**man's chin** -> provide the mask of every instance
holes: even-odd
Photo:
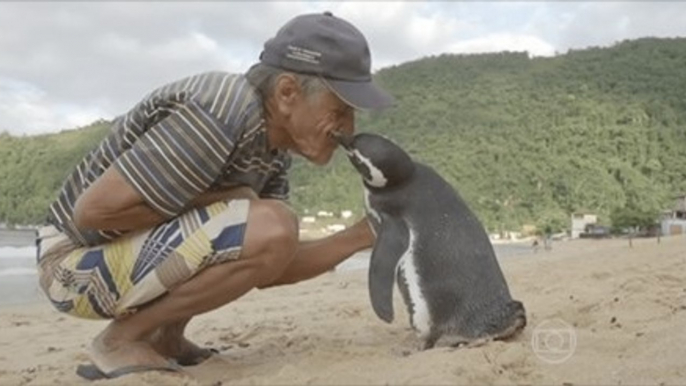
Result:
[[[332,158],[332,154],[324,154],[310,155],[299,153],[299,155],[306,159],[310,162],[318,166],[324,166],[328,164],[331,160]]]
[[[327,157],[315,159],[311,159],[310,161],[316,165],[319,166],[324,166],[328,164],[331,160],[332,158],[331,156],[327,156]]]

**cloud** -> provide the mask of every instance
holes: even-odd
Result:
[[[530,56],[552,56],[556,53],[554,46],[538,37],[530,35],[500,34],[492,34],[484,37],[462,41],[449,46],[447,52],[458,53],[472,53],[495,52],[509,51],[514,52],[528,52]]]
[[[530,33],[537,36],[546,36],[559,52],[565,52],[571,48],[579,49],[594,46],[608,46],[623,40],[645,37],[667,37],[686,36],[686,24],[683,20],[686,10],[686,2],[602,2],[559,2],[542,4],[535,16],[529,22],[526,29]]]
[[[72,105],[57,103],[49,100],[46,92],[29,84],[17,81],[0,78],[0,116],[2,120],[0,127],[0,132],[8,132],[15,135],[28,134],[38,134],[73,128],[86,125],[100,119],[103,115],[103,111],[94,106]]]
[[[572,48],[611,44],[620,40],[645,36],[686,36],[686,3],[610,2],[343,2],[284,1],[265,2],[30,2],[0,3],[0,128],[19,133],[31,133],[83,124],[90,117],[110,118],[126,111],[152,89],[173,80],[206,70],[244,71],[258,58],[262,45],[285,22],[298,14],[328,10],[352,22],[366,35],[372,51],[374,69],[445,52],[466,53],[502,51],[527,51],[534,56],[545,56]]]
[[[373,54],[373,67],[376,69],[425,56],[443,53],[449,42],[459,39],[463,31],[469,28],[469,24],[452,17],[441,14],[439,10],[433,8],[425,3],[413,2],[367,2],[363,3],[343,2],[331,4],[329,8],[335,14],[352,21],[366,36]]]
[[[253,5],[238,3],[216,3],[55,3],[29,4],[0,3],[0,76],[23,83],[22,88],[4,86],[2,103],[9,111],[0,115],[0,127],[16,132],[33,132],[46,130],[49,125],[56,131],[64,125],[79,122],[96,113],[105,118],[110,118],[127,110],[152,89],[165,83],[191,74],[209,70],[243,71],[258,57],[262,41],[272,33],[273,26],[281,24],[289,17],[278,4],[268,13]]]
[[[314,3],[310,2],[240,3],[175,3],[142,3],[128,2],[124,4],[108,3],[90,3],[0,4],[0,24],[10,32],[0,36],[0,76],[21,81],[42,95],[8,97],[6,103],[22,101],[23,108],[14,110],[11,122],[8,116],[0,117],[0,127],[12,127],[13,131],[34,131],[36,127],[45,127],[53,117],[55,129],[68,120],[50,114],[34,115],[29,110],[53,111],[56,106],[86,106],[96,100],[104,118],[110,118],[127,110],[152,89],[172,80],[206,70],[244,71],[258,58],[263,43],[282,25],[297,14],[330,10],[335,14],[350,20],[366,34],[373,51],[375,68],[441,52],[452,37],[459,36],[461,22],[443,16],[420,3],[404,2],[352,3],[346,2]]]

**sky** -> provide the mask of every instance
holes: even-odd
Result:
[[[98,119],[110,119],[125,112],[151,90],[173,80],[208,70],[243,72],[257,60],[263,45],[284,23],[298,14],[328,11],[351,22],[361,30],[369,42],[374,70],[427,56],[445,53],[469,53],[511,51],[528,51],[530,56],[551,56],[592,46],[609,46],[626,39],[686,36],[686,2],[573,2],[569,1],[501,2],[454,1],[450,2],[345,2],[287,1],[223,2],[133,2],[0,2],[0,130],[16,135],[47,133],[86,125]]]

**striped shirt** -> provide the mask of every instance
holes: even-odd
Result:
[[[153,91],[127,113],[114,119],[110,134],[79,163],[64,183],[56,201],[51,204],[47,221],[69,236],[71,240],[80,245],[97,245],[122,235],[121,231],[80,230],[75,227],[73,219],[74,205],[78,197],[109,167],[115,167],[154,210],[166,218],[172,218],[182,213],[192,199],[204,192],[239,186],[249,186],[263,198],[287,199],[289,190],[287,171],[291,163],[290,155],[284,151],[270,151],[268,147],[262,101],[257,92],[244,76],[218,72],[211,72],[196,75],[168,84]]]

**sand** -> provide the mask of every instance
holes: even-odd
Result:
[[[554,250],[504,259],[501,264],[514,296],[526,304],[530,325],[512,342],[493,342],[478,348],[417,351],[418,342],[410,329],[399,296],[396,300],[396,321],[387,325],[375,317],[368,300],[365,271],[327,273],[317,279],[291,286],[252,292],[227,307],[198,317],[189,326],[189,336],[196,342],[220,349],[221,353],[201,365],[186,368],[184,374],[145,373],[94,383],[100,385],[168,385],[423,384],[686,384],[686,237],[670,237],[657,244],[655,239],[636,240],[630,249],[626,240],[556,242]],[[45,303],[0,309],[0,385],[74,385],[90,383],[75,376],[74,367],[87,361],[83,348],[105,324],[61,315]]]

